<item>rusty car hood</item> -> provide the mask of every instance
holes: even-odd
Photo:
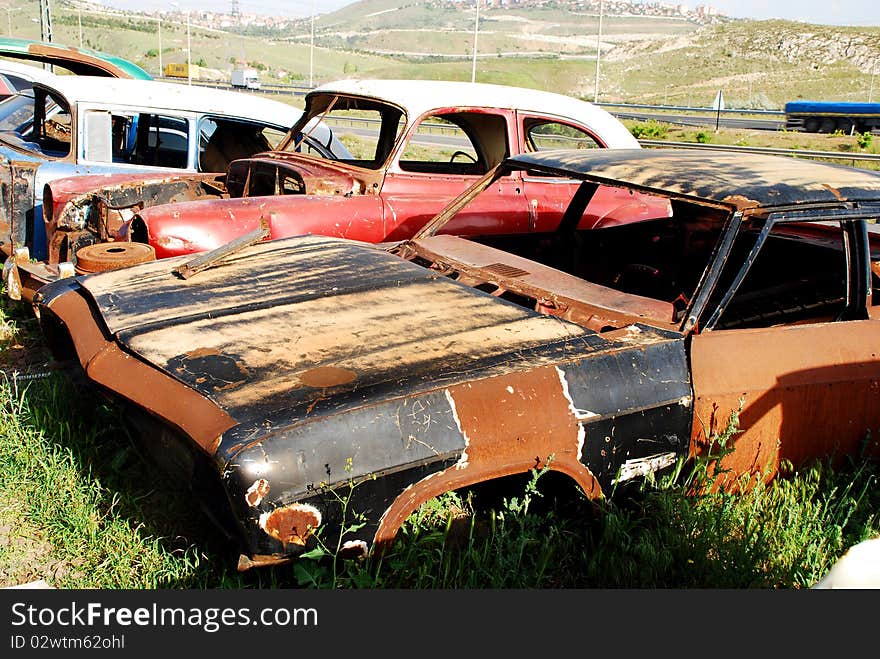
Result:
[[[170,271],[188,258],[167,259],[82,279],[82,286],[91,294],[108,328],[126,348],[210,398],[239,421],[255,414],[264,418],[298,400],[310,402],[340,388],[390,385],[438,367],[451,373],[472,369],[482,359],[537,349],[591,337],[591,331],[499,301],[371,246],[323,237],[312,236],[264,243],[246,250],[217,267],[203,271],[184,282]]]
[[[79,283],[93,300],[108,329],[122,347],[208,398],[238,422],[234,437],[265,433],[267,425],[289,426],[318,416],[337,413],[409,391],[433,390],[461,382],[539,366],[567,363],[597,352],[620,349],[624,342],[599,335],[589,329],[506,302],[367,244],[319,236],[302,236],[253,245],[216,267],[182,281],[171,270],[188,260],[185,256],[81,278]],[[646,327],[644,333],[668,341],[672,334]]]

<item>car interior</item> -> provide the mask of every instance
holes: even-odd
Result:
[[[3,101],[0,110],[0,128],[3,132],[5,140],[16,146],[53,158],[63,158],[69,155],[71,147],[71,118],[69,108],[63,99],[57,98],[41,88],[34,88],[30,90],[25,90]]]
[[[638,321],[677,329],[713,257],[728,211],[673,199],[673,217],[594,229],[567,228],[565,216],[556,232],[497,235],[468,238],[484,247],[480,249],[468,248],[461,239],[448,240],[438,235],[409,248],[402,255],[493,295],[541,312],[564,317],[599,331],[613,330]],[[755,256],[751,253],[766,219],[762,216],[744,220],[706,309],[716,309],[739,276],[744,262],[754,256],[754,262],[713,324],[714,329],[754,328],[845,319],[848,271],[843,230],[839,224],[808,222],[776,224]]]

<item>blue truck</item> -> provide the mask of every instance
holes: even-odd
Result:
[[[831,133],[840,130],[847,134],[880,131],[880,103],[803,101],[792,101],[785,104],[785,129],[808,132]]]

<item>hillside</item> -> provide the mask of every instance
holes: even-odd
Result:
[[[400,0],[364,0],[319,18],[316,22],[317,38],[322,45],[353,48],[361,51],[416,58],[434,55],[472,59],[475,10],[436,0],[413,1],[401,6]],[[561,8],[554,2],[545,6],[523,7],[487,7],[481,9],[478,54],[485,56],[535,56],[584,55],[596,57],[599,12],[585,6],[579,12]],[[606,15],[603,21],[601,48],[608,49],[615,45],[693,32],[698,26],[682,17],[673,18],[637,15],[625,16]]]
[[[778,21],[717,20],[710,24],[677,16],[605,15],[602,25],[599,86],[599,101],[709,106],[718,90],[723,90],[727,106],[778,109],[791,99],[880,100],[880,78],[874,94],[875,66],[880,60],[880,28],[848,28]],[[217,15],[191,16],[192,60],[222,80],[238,59],[262,70],[265,82],[316,84],[345,76],[470,80],[473,70],[474,10],[439,0],[364,0],[319,17],[315,23],[315,50],[311,50],[311,21],[281,21],[274,26],[230,31],[219,29]],[[594,11],[561,9],[562,2],[539,6],[481,9],[475,77],[479,81],[538,88],[594,99],[599,18]],[[159,43],[164,63],[186,62],[186,28],[183,16],[164,16],[159,29],[159,17],[111,11],[99,6],[58,1],[53,3],[55,41],[77,46],[82,25],[82,45],[126,57],[159,76]],[[31,19],[36,10],[34,0],[13,0],[7,19],[14,35],[39,39],[39,25]]]
[[[779,109],[786,101],[801,98],[850,101],[880,100],[880,78],[875,79],[875,73],[880,71],[880,28],[819,26],[778,20],[774,21],[732,21],[698,30],[687,36],[617,45],[605,54],[601,74],[606,100],[626,100],[636,102],[664,102],[686,105],[710,103],[718,89],[723,89],[728,106]]]

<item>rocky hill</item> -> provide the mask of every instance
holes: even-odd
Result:
[[[785,62],[814,70],[838,64],[846,64],[868,75],[880,62],[880,29],[822,26],[784,21],[730,21],[720,25],[708,26],[687,34],[670,38],[660,36],[612,46],[604,55],[607,60],[624,61],[645,56],[646,54],[677,51],[708,50],[729,58]]]
[[[657,99],[665,97],[682,104],[708,102],[719,89],[724,89],[726,97],[742,107],[780,108],[788,100],[803,98],[822,100],[880,100],[880,77],[876,80],[878,87],[874,95],[875,74],[880,71],[880,28],[831,27],[775,20],[771,21],[731,21],[698,29],[693,33],[615,45],[604,53],[603,81],[608,94],[624,99],[634,92]]]

